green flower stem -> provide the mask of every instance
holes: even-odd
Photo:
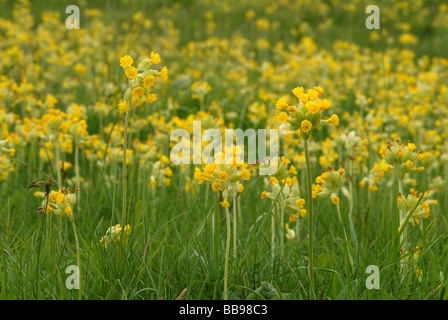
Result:
[[[62,183],[61,175],[60,160],[60,149],[59,140],[57,137],[56,152],[56,168],[57,180],[58,184],[61,183]]]
[[[271,221],[271,261],[272,267],[273,269],[275,254],[275,212],[272,212]]]
[[[353,192],[353,180],[352,182],[353,176],[353,161],[351,157],[349,157],[349,196],[350,194],[349,203],[349,214],[350,218],[353,212],[353,201],[354,197]]]
[[[220,196],[218,191],[216,194],[216,201],[214,213],[212,217],[212,221],[213,241],[212,245],[213,263],[214,279],[215,283],[218,283],[219,275],[219,254],[220,240],[219,223],[220,211],[219,202]],[[217,286],[215,284],[214,292],[214,297],[216,297],[216,290]]]
[[[227,233],[226,248],[224,272],[224,300],[228,300],[228,271],[229,257],[229,253],[231,237],[231,233],[230,216],[228,208],[225,208],[226,213],[226,217]]]
[[[306,137],[303,141],[304,145],[305,156],[307,172],[308,196],[308,234],[309,266],[310,288],[310,299],[315,299],[315,287],[314,274],[313,243],[313,205],[312,186],[311,165],[309,155],[308,143],[308,139]]]
[[[79,284],[78,299],[81,300],[82,300],[82,282],[81,275],[82,275],[81,271],[80,254],[80,250],[78,238],[77,231],[74,219],[71,222],[72,225],[75,238],[76,248],[77,263],[79,274]]]
[[[233,201],[233,255],[236,260],[237,257],[237,218],[236,211],[237,199],[235,194]]]
[[[281,232],[282,231],[280,234],[280,250],[282,257],[284,254],[284,238],[285,236],[283,230],[285,229],[283,229],[285,225],[284,224],[284,215],[281,209],[281,207],[279,211],[280,215]]]
[[[340,205],[338,204],[336,204],[337,212],[340,224],[343,232],[343,236],[345,248],[346,253],[348,257],[352,271],[353,271],[354,266],[353,259],[350,253],[349,249],[347,245],[348,243],[348,239],[347,234],[345,229],[342,214],[341,216]],[[347,266],[346,269],[348,269]]]
[[[78,187],[80,186],[80,182],[79,165],[79,146],[77,140],[75,143],[75,168],[76,182]],[[78,189],[77,198],[77,199],[78,204],[81,197],[81,193]]]
[[[397,177],[398,183],[398,191],[404,198],[403,189],[403,184],[402,180]],[[401,222],[405,217],[404,218],[405,213],[403,210],[399,209],[399,227],[401,223]],[[400,236],[400,243],[402,243],[406,235],[406,226],[402,226],[404,227],[404,229]]]
[[[122,168],[123,174],[123,201],[122,222],[122,227],[126,226],[127,218],[127,198],[126,200],[127,194],[127,171],[126,173],[127,167],[126,163],[127,143],[127,138],[128,134],[127,131],[129,122],[130,112],[129,110],[126,114],[125,122],[124,127],[123,153],[123,170]],[[131,108],[131,103],[129,103],[129,108]]]

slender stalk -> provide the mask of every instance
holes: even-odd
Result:
[[[79,166],[79,149],[78,142],[76,142],[75,145],[75,168],[76,182],[79,188],[80,185],[80,181]],[[78,189],[77,198],[79,204],[81,192]]]
[[[79,244],[76,226],[75,223],[74,219],[71,223],[72,225],[75,238],[76,248],[77,263],[79,275],[79,282],[78,299],[81,300],[82,300],[82,281],[81,277],[82,273],[81,272],[80,253]]]
[[[39,266],[41,249],[41,245],[43,236],[43,232],[45,227],[46,217],[47,212],[46,211],[48,203],[48,201],[47,199],[45,206],[45,212],[44,217],[42,220],[42,224],[41,222],[39,241],[37,254],[36,273],[36,286],[35,295],[36,299],[38,299],[39,289]]]
[[[398,184],[398,190],[399,194],[401,194],[404,198],[403,189],[403,183],[397,176]],[[403,210],[399,209],[399,227],[401,223],[401,222],[404,218],[404,216],[405,212]],[[401,234],[400,237],[400,243],[402,243],[402,242],[405,237],[406,231],[406,227]],[[404,225],[403,227],[405,227]]]
[[[397,180],[398,187],[398,191],[401,196],[404,197],[403,190],[403,184],[402,180],[397,172],[395,172],[395,176]],[[407,243],[403,243],[403,238],[404,240],[406,236],[406,225],[403,225],[403,229],[404,228],[401,232],[399,242],[400,246],[402,243],[405,248]],[[398,225],[400,229],[401,226],[401,222],[404,218],[405,212],[399,208],[399,220]],[[403,278],[407,270],[407,265],[404,265],[400,263],[400,269],[402,277]],[[401,253],[401,248],[399,248],[399,249]]]
[[[235,194],[233,201],[233,255],[236,260],[237,256],[237,227],[236,210],[236,206],[237,202],[236,200],[236,196]]]
[[[344,244],[346,253],[348,256],[348,257],[352,271],[354,266],[352,257],[349,250],[347,246],[348,240],[347,234],[344,226],[343,219],[342,214],[341,216],[340,205],[338,204],[336,204],[337,212],[339,220],[343,233]]]
[[[60,149],[59,140],[57,140],[56,149],[56,166],[57,180],[58,178],[57,182],[60,183],[62,182],[61,175],[60,158]],[[59,139],[58,136],[57,139]]]
[[[123,170],[122,168],[123,174],[123,196],[122,227],[126,226],[127,214],[127,201],[126,196],[127,198],[127,166],[126,162],[127,144],[127,138],[128,134],[127,132],[129,120],[129,116],[130,112],[129,110],[126,114],[125,122],[124,126],[124,130],[123,151]]]
[[[224,300],[228,300],[228,272],[229,256],[229,252],[231,237],[231,233],[230,216],[228,208],[225,209],[226,213],[227,234],[226,247],[225,261],[224,280]]]
[[[313,242],[313,208],[312,185],[312,179],[311,166],[309,154],[308,143],[308,139],[303,139],[304,146],[305,156],[307,172],[308,196],[308,209],[309,207],[308,216],[308,234],[309,266],[310,288],[310,299],[315,299],[315,288],[314,273]]]
[[[283,230],[285,229],[283,229],[285,225],[284,224],[284,215],[282,211],[281,206],[279,206],[280,221],[281,229],[282,232],[280,234],[280,250],[282,257],[284,254],[284,238],[285,236]]]
[[[273,269],[275,254],[275,212],[273,212],[271,218],[271,261],[272,267]]]
[[[219,200],[220,196],[218,191],[216,194],[216,203],[214,213],[212,217],[213,244],[212,246],[214,274],[215,287],[214,291],[214,295],[215,297],[217,285],[216,284],[218,283],[219,275],[219,248],[220,244],[219,221],[219,217],[220,213]]]
[[[349,203],[349,214],[350,218],[353,212],[353,201],[354,197],[353,192],[353,180],[352,182],[353,176],[353,161],[351,157],[349,157],[349,196],[350,194]]]

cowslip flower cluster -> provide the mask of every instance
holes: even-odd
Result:
[[[373,166],[369,171],[367,175],[359,182],[359,187],[364,188],[367,183],[368,187],[368,191],[372,192],[376,192],[379,190],[378,185],[380,182],[380,180],[385,178],[386,176],[386,172],[388,172],[392,171],[392,167],[391,165],[386,163],[386,162],[383,158],[382,161],[375,162]],[[363,169],[367,170],[367,167],[363,166]]]
[[[76,194],[78,190],[77,186],[74,193],[70,193],[70,188],[63,188],[57,191],[52,191],[49,193],[48,200],[46,199],[43,200],[41,209],[40,207],[38,211],[44,214],[48,212],[52,212],[56,215],[62,218],[67,217],[72,223],[74,219],[73,210],[77,202],[77,198]],[[35,195],[38,196],[44,196],[44,193],[40,192],[36,192]]]
[[[215,154],[213,162],[204,166],[203,172],[199,167],[195,167],[194,177],[200,185],[205,182],[209,183],[215,192],[222,192],[223,200],[220,204],[225,208],[231,207],[227,199],[230,197],[234,197],[236,194],[241,193],[244,189],[243,185],[239,183],[241,179],[246,181],[250,179],[251,174],[249,170],[243,162],[238,156],[241,152],[238,147],[234,147],[232,152],[230,148],[226,148],[226,153],[219,152]]]
[[[294,128],[300,128],[304,139],[308,139],[313,128],[321,127],[327,124],[339,125],[339,118],[335,113],[329,119],[323,119],[323,112],[331,107],[331,102],[326,99],[321,100],[320,98],[324,91],[321,87],[314,87],[314,89],[309,89],[306,93],[302,87],[297,87],[291,91],[300,102],[296,105],[289,105],[285,97],[279,99],[276,104],[277,109],[288,111],[281,111],[277,117],[280,122],[289,122]]]
[[[297,173],[296,168],[292,165],[290,160],[286,157],[282,156],[281,158],[276,157],[270,161],[270,167],[274,170],[276,170],[275,174],[270,175],[270,177],[265,179],[265,184],[271,186],[271,191],[263,191],[261,194],[261,199],[269,199],[277,204],[281,214],[286,213],[288,216],[289,223],[285,224],[286,235],[289,240],[295,239],[295,231],[289,228],[289,224],[297,221],[299,214],[303,219],[308,211],[304,208],[305,200],[301,198],[297,179],[295,175]],[[294,175],[293,178],[289,177],[290,174]],[[267,166],[269,164],[263,164],[263,166]]]
[[[417,167],[416,162],[421,159],[421,151],[415,153],[416,145],[410,142],[406,145],[401,144],[397,139],[394,143],[389,143],[386,148],[384,146],[380,149],[379,153],[384,157],[386,162],[392,166],[392,168],[396,174],[398,179],[403,179],[406,173],[413,173],[418,171],[420,172],[424,170],[423,166]]]
[[[165,67],[160,71],[153,69],[149,69],[154,65],[158,65],[161,61],[159,54],[152,52],[149,58],[142,60],[137,67],[132,66],[133,62],[134,62],[132,56],[126,55],[120,58],[120,65],[123,69],[127,78],[129,79],[129,85],[125,92],[122,102],[117,105],[120,112],[129,112],[131,104],[137,107],[143,104],[145,100],[149,103],[154,103],[157,99],[157,95],[151,91],[151,89],[155,82],[156,76],[166,81],[168,80],[167,68]]]
[[[408,251],[403,248],[402,248],[401,252],[402,256],[401,261],[413,269],[414,273],[414,275],[419,282],[423,279],[422,278],[423,270],[419,268],[417,263],[418,263],[421,251],[421,250],[417,245],[414,250],[414,253]]]
[[[120,241],[123,235],[125,236],[129,236],[131,232],[131,229],[129,225],[126,225],[123,229],[120,224],[117,224],[117,225],[109,227],[106,232],[106,233],[100,240],[101,245],[105,247],[106,248],[112,245],[120,243]]]
[[[316,183],[313,189],[313,197],[317,197],[330,198],[331,202],[336,205],[340,203],[340,199],[338,195],[339,190],[343,183],[343,178],[346,171],[342,168],[336,170],[335,167],[330,167],[327,169],[323,170],[322,174],[315,179]]]
[[[7,148],[7,146],[11,139],[6,139],[4,140],[0,140],[0,182],[1,182],[5,179],[9,172],[14,170],[16,168],[13,168],[9,159],[7,158],[12,156],[16,153],[14,148]]]
[[[398,206],[405,214],[400,223],[400,231],[406,222],[406,220],[414,226],[419,225],[421,219],[427,219],[431,214],[430,204],[437,204],[437,201],[435,200],[426,199],[429,193],[421,194],[423,193],[418,194],[418,192],[413,188],[411,188],[409,193],[407,197],[406,197],[400,193],[397,197]],[[412,211],[412,215],[410,218],[409,216]]]
[[[211,89],[210,85],[206,82],[202,81],[196,81],[196,82],[192,84],[191,88],[192,94],[192,98],[195,99],[200,99],[198,100],[204,99],[205,95],[212,90]]]

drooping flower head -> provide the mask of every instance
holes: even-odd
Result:
[[[321,87],[316,87],[307,91],[306,94],[302,87],[297,87],[291,91],[299,101],[296,105],[289,105],[285,97],[281,97],[276,104],[277,109],[283,110],[279,114],[277,118],[280,122],[289,122],[293,127],[301,129],[303,139],[308,139],[311,134],[312,129],[315,128],[321,127],[327,124],[339,125],[339,118],[335,113],[329,119],[323,119],[323,112],[331,107],[331,102],[326,99],[321,100],[320,98],[324,92]]]

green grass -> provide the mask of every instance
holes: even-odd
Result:
[[[200,186],[198,199],[186,199],[178,190],[182,185],[181,176],[174,179],[175,188],[157,190],[154,195],[137,183],[134,176],[130,176],[130,218],[133,231],[121,257],[118,248],[104,250],[98,242],[113,217],[119,217],[121,189],[117,184],[115,191],[101,184],[86,192],[76,209],[78,230],[81,244],[82,276],[85,299],[174,299],[187,287],[186,299],[222,299],[223,263],[218,263],[218,275],[213,272],[214,259],[211,218],[215,203],[213,197],[205,198],[205,186]],[[335,299],[431,299],[446,298],[439,276],[441,270],[445,275],[448,264],[446,250],[447,223],[440,210],[436,209],[431,220],[425,221],[421,236],[414,228],[409,235],[409,247],[420,245],[425,237],[419,264],[425,272],[422,282],[417,282],[411,271],[401,276],[398,268],[399,259],[394,216],[395,209],[389,193],[385,189],[369,201],[355,202],[354,223],[358,241],[355,245],[359,249],[354,254],[355,266],[351,282],[347,282],[347,270],[344,264],[344,249],[335,208],[317,201],[315,212],[315,234],[316,280],[319,297]],[[56,217],[38,215],[36,209],[39,205],[29,191],[25,208],[24,201],[26,194],[26,168],[18,167],[15,189],[3,185],[2,209],[0,218],[2,254],[0,258],[2,279],[1,299],[77,299],[77,291],[65,288],[65,267],[77,263],[73,234],[68,220],[61,221]],[[278,245],[274,251],[275,259],[271,265],[270,224],[269,207],[258,199],[260,178],[256,177],[245,188],[258,191],[244,194],[243,201],[254,205],[242,207],[242,220],[239,224],[237,258],[230,257],[229,280],[229,297],[237,299],[306,299],[309,283],[306,270],[307,262],[306,221],[301,219],[299,240],[291,242],[285,241],[283,256]],[[377,265],[381,271],[381,289],[366,291],[367,265]],[[220,219],[219,262],[224,260],[225,222],[222,214]],[[356,199],[365,199],[367,195],[362,192],[356,194]],[[342,204],[342,211],[347,212],[347,206]],[[36,274],[39,246],[40,256]]]

